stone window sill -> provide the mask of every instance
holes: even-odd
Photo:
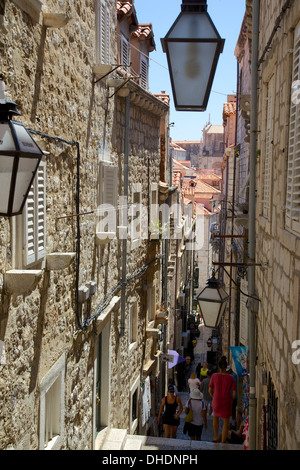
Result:
[[[96,245],[104,245],[111,242],[116,236],[116,232],[96,232],[96,240],[95,238]]]
[[[6,293],[10,294],[23,295],[34,290],[40,280],[42,276],[43,270],[21,270],[13,269],[8,271],[4,275],[4,288]]]
[[[54,252],[55,253],[48,254],[46,257],[46,270],[51,271],[61,270],[66,268],[67,267],[74,261],[76,254],[75,252],[64,253]]]
[[[13,0],[13,1],[17,6],[28,14],[34,21],[39,22],[40,15],[44,2],[44,0]]]

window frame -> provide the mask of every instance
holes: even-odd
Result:
[[[40,162],[38,170],[29,193],[22,213],[15,218],[15,259],[14,264],[17,269],[26,269],[31,267],[35,264],[42,262],[46,255],[46,178],[47,174],[46,169],[46,163],[44,159]]]
[[[273,74],[266,85],[265,127],[265,149],[264,156],[262,164],[263,165],[262,178],[262,216],[268,220],[272,219],[271,218],[271,202],[272,180],[272,173],[273,145],[274,131],[273,118],[274,112],[275,90],[275,74]]]
[[[285,216],[285,228],[299,237],[300,231],[300,156],[298,151],[297,153],[297,145],[300,145],[300,136],[298,132],[298,143],[297,140],[297,125],[299,128],[300,122],[299,96],[300,78],[300,24],[299,22],[295,29],[294,36],[294,49],[292,65],[292,82],[291,91],[290,112],[289,123],[288,146],[287,164],[286,171],[286,185]],[[293,216],[296,210],[298,212],[298,216]],[[298,164],[298,175],[294,173],[297,169]],[[298,202],[294,200],[297,194]],[[298,188],[298,195],[295,189]]]
[[[155,285],[153,282],[147,289],[147,318],[148,324],[154,321],[155,319],[156,299],[156,290]]]
[[[142,187],[141,183],[133,183],[132,186],[132,203],[129,211],[131,216],[130,230],[131,244],[131,249],[133,250],[141,245],[142,233],[142,214],[143,216],[142,209]],[[134,216],[139,212],[139,224],[136,225],[136,227],[140,229],[139,231],[135,230],[135,220]],[[138,200],[136,203],[136,196],[138,196]]]
[[[129,413],[130,411],[130,424],[129,422],[130,428],[130,434],[134,434],[138,426],[139,412],[139,403],[140,395],[139,397],[140,390],[139,392],[140,386],[139,388],[140,382],[140,377],[139,374],[133,383],[130,388],[130,392],[129,397],[130,402],[129,404],[130,408]],[[134,401],[134,397],[136,393],[135,408],[135,410],[133,410]],[[134,419],[132,417],[136,416]]]
[[[150,238],[151,240],[155,239],[159,239],[159,231],[160,226],[159,221],[159,215],[158,194],[158,184],[156,183],[151,183],[150,190],[150,213],[149,228]]]
[[[41,381],[40,386],[40,423],[39,446],[40,450],[58,450],[63,446],[64,436],[64,411],[65,401],[64,397],[65,391],[65,370],[66,364],[65,355],[63,354],[46,374]],[[59,433],[50,441],[45,445],[46,422],[47,408],[47,394],[54,385],[58,385],[58,390],[56,390],[57,399],[59,400],[59,412],[57,420],[57,424],[59,427]]]
[[[133,299],[129,304],[128,328],[128,340],[129,350],[131,350],[135,348],[137,344],[138,322],[138,311],[137,300]]]

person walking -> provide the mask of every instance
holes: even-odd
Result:
[[[195,373],[192,373],[190,376],[189,380],[188,378],[188,385],[191,393],[195,388],[198,388],[200,384],[200,380],[197,378]]]
[[[182,402],[179,396],[175,396],[174,392],[175,392],[173,385],[169,385],[167,395],[162,399],[158,417],[157,420],[159,425],[163,412],[162,422],[164,427],[164,433],[166,438],[176,438],[178,426],[180,422],[179,417],[183,410]]]
[[[228,434],[228,427],[229,419],[232,414],[232,402],[236,395],[236,384],[232,375],[228,375],[226,371],[227,366],[227,362],[225,358],[222,358],[218,365],[220,372],[212,375],[209,386],[209,392],[212,398],[213,418],[213,423],[214,437],[213,442],[219,442],[218,430],[219,428],[219,418],[223,418],[223,423],[221,441],[225,444]]]
[[[205,413],[205,415],[207,415],[207,411],[211,416],[212,408],[212,398],[209,392],[209,387],[210,381],[212,374],[210,370],[207,371],[207,376],[201,381],[200,390],[203,394],[203,400],[206,408]]]
[[[192,421],[188,423],[188,434],[191,440],[196,440],[200,442],[203,428],[203,425],[205,425],[205,429],[207,429],[207,425],[205,411],[205,406],[203,402],[203,395],[200,390],[196,388],[190,393],[190,397],[185,406],[185,413],[188,414],[189,410],[192,410],[193,417]]]
[[[207,377],[208,367],[207,368],[207,363],[205,362],[204,361],[203,366],[200,371],[200,381],[202,382],[203,379]]]

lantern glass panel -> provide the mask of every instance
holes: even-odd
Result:
[[[167,35],[168,39],[178,38],[199,39],[207,38],[212,39],[219,39],[219,35],[214,26],[208,14],[201,12],[185,12],[180,14]]]
[[[211,72],[215,58],[217,43],[177,42],[170,42],[168,45],[169,53],[169,57],[171,57],[170,70],[173,81],[173,85],[176,91],[176,103],[178,106],[193,107],[198,104],[204,103],[207,92],[207,84],[209,84]]]
[[[41,157],[41,151],[35,142],[25,128],[22,123],[11,121],[11,124],[14,128],[14,132],[15,132],[19,147],[19,151],[22,152],[29,154],[37,154]]]
[[[13,212],[20,212],[22,208],[23,203],[27,193],[30,188],[30,183],[34,175],[39,164],[40,158],[20,158],[19,161],[18,171],[16,181],[14,200],[13,207]]]
[[[217,326],[217,322],[219,314],[220,308],[220,303],[206,301],[204,300],[200,300],[199,303],[205,326],[209,327],[213,327]]]
[[[0,128],[0,150],[5,149],[6,152],[13,151],[16,149],[14,141],[9,124],[8,122],[6,123],[1,123]]]
[[[5,213],[8,208],[8,201],[10,193],[11,180],[12,174],[12,170],[14,158],[7,156],[0,156],[0,213]]]

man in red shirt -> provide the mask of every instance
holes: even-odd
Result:
[[[214,437],[213,442],[219,442],[218,434],[219,424],[219,418],[223,418],[222,439],[222,443],[225,443],[228,435],[228,427],[229,419],[232,413],[232,402],[236,395],[236,384],[232,375],[226,373],[227,361],[223,357],[219,363],[220,372],[212,375],[209,386],[209,392],[212,397],[212,406],[214,415],[213,420]]]

